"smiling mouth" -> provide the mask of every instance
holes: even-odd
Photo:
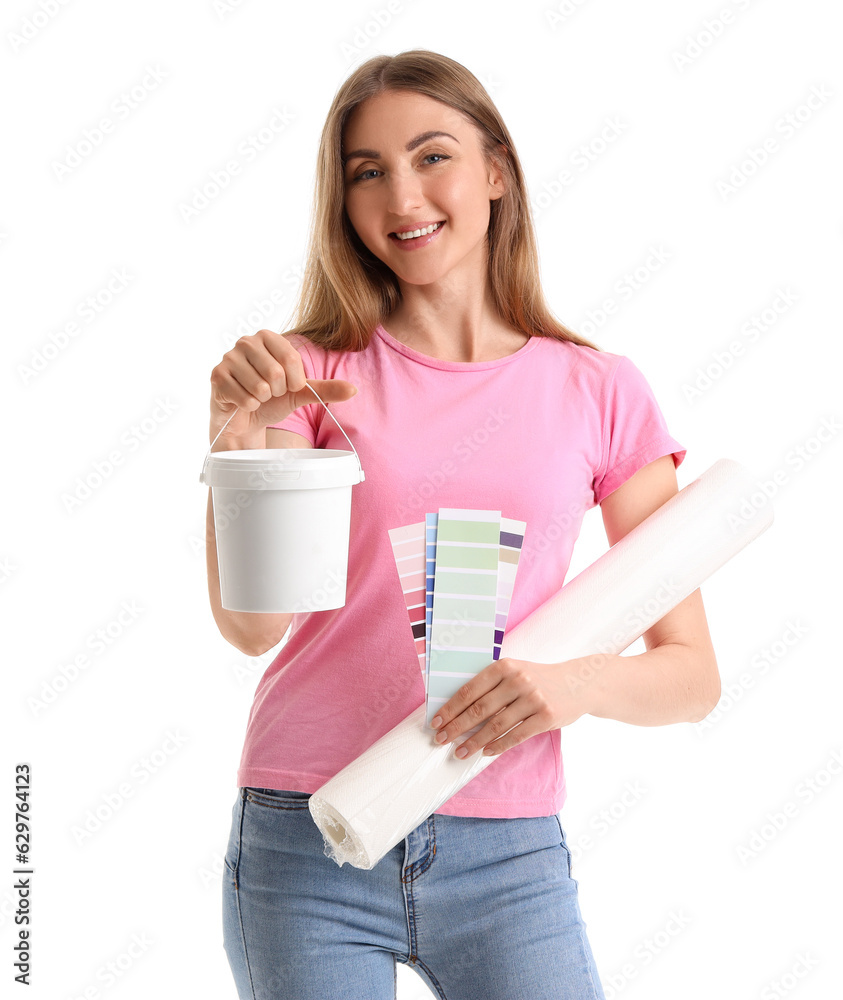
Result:
[[[403,242],[415,240],[431,234],[439,229],[445,224],[443,220],[421,229],[416,230],[399,234],[393,232],[389,234],[389,238]]]

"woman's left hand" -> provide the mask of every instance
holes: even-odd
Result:
[[[487,723],[462,744],[468,753],[457,756],[467,757],[483,747],[485,755],[500,754],[537,734],[569,725],[588,712],[586,697],[589,686],[583,679],[590,674],[584,657],[547,665],[505,657],[491,663],[457,691],[438,711],[436,718],[443,721],[433,729],[438,729],[437,738],[444,732],[446,739],[439,742],[458,742],[461,735],[488,719]]]

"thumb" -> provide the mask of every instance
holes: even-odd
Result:
[[[312,403],[319,405],[319,399],[308,386],[309,384],[325,403],[344,401],[353,397],[359,390],[351,383],[341,379],[306,379],[307,385],[291,394],[294,398],[294,408]]]

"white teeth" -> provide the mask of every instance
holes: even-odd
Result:
[[[416,229],[418,230],[402,233],[397,233],[396,235],[399,239],[404,240],[431,233],[440,227],[442,223],[435,223],[423,229]]]

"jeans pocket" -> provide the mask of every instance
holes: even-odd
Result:
[[[270,808],[297,809],[307,809],[311,794],[295,790],[282,790],[258,787],[245,787],[245,795],[247,800],[258,805]]]
[[[572,879],[572,860],[570,851],[568,846],[564,829],[562,826],[559,814],[555,814],[559,829],[561,841],[560,845],[564,850],[567,857],[568,877]]]
[[[228,842],[224,857],[224,865],[230,874],[236,876],[239,865],[242,841],[242,827],[244,800],[242,794],[238,791],[237,800],[232,809],[232,819]]]

